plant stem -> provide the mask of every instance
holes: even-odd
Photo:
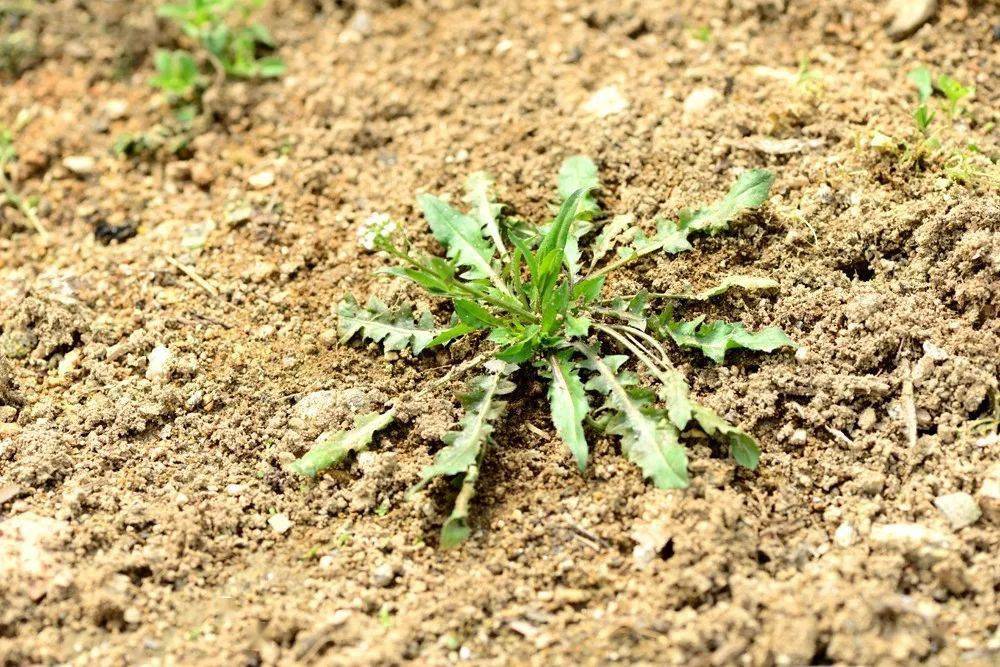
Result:
[[[588,280],[602,276],[619,269],[640,258],[659,250],[664,246],[663,242],[656,242],[639,250],[633,255],[619,259],[594,272],[590,273],[584,280]]]
[[[596,324],[594,327],[612,337],[624,347],[630,351],[649,368],[650,372],[662,382],[665,375],[665,370],[658,365],[649,355],[646,350],[617,331],[610,327],[604,325]]]

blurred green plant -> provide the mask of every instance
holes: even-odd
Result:
[[[262,25],[250,20],[253,13],[264,5],[265,0],[189,0],[185,2],[164,4],[158,8],[157,15],[175,23],[195,49],[160,50],[154,55],[155,76],[150,79],[150,84],[166,93],[173,104],[189,104],[197,101],[199,95],[206,86],[219,86],[226,78],[243,79],[274,78],[284,74],[285,65],[282,59],[269,53],[277,47],[269,31]],[[206,76],[200,61],[208,61],[213,76]]]

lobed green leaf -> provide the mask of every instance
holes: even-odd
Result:
[[[507,378],[517,367],[501,362],[490,362],[488,366],[489,374],[476,377],[470,382],[469,391],[460,397],[466,412],[460,421],[460,430],[447,433],[443,438],[446,446],[438,452],[432,464],[424,468],[421,474],[421,481],[411,489],[411,493],[421,488],[432,479],[439,476],[448,476],[467,472],[471,466],[478,463],[479,457],[493,430],[493,422],[505,411],[507,403],[497,398],[513,391],[516,387]]]
[[[430,194],[423,194],[418,197],[418,202],[433,234],[447,248],[447,256],[458,264],[468,269],[461,277],[468,279],[478,279],[487,278],[499,287],[503,284],[492,265],[491,260],[493,253],[489,244],[483,236],[479,223],[474,219],[461,213],[442,200]]]
[[[563,200],[567,199],[576,192],[581,190],[585,193],[581,196],[576,215],[582,219],[589,219],[601,211],[592,193],[600,187],[597,165],[589,158],[580,154],[566,159],[562,164],[558,176],[558,193]]]
[[[795,347],[793,341],[778,327],[768,327],[756,333],[750,333],[739,323],[729,323],[718,320],[703,324],[704,316],[686,322],[670,321],[666,322],[664,329],[678,346],[698,349],[708,357],[717,363],[722,363],[726,352],[732,349],[746,349],[758,351],[770,352],[781,347]]]
[[[606,427],[607,432],[621,436],[623,454],[643,471],[644,476],[651,479],[658,489],[683,488],[688,487],[687,461],[686,452],[679,442],[679,430],[665,418],[662,413],[649,406],[649,394],[630,386],[632,379],[626,375],[623,379],[616,371],[621,362],[618,358],[600,358],[588,347],[578,344],[576,348],[587,356],[591,366],[597,373],[598,383],[592,379],[586,388],[599,390],[608,395],[608,408],[614,413]]]
[[[390,311],[382,301],[375,297],[371,297],[365,307],[361,307],[353,297],[349,295],[338,306],[338,326],[341,342],[346,342],[360,332],[364,338],[377,342],[381,342],[386,350],[401,350],[409,348],[417,355],[433,342],[442,332],[435,327],[433,317],[425,310],[415,321],[411,307],[406,306],[395,312]]]
[[[774,176],[769,170],[757,169],[744,172],[737,180],[722,201],[706,209],[701,209],[689,215],[685,226],[693,231],[701,231],[713,234],[728,228],[730,222],[743,211],[756,208],[767,200],[770,188],[774,180]]]
[[[588,457],[588,447],[583,429],[583,423],[589,411],[589,406],[583,384],[580,380],[577,366],[569,359],[569,355],[565,353],[549,357],[550,372],[549,397],[552,420],[557,432],[566,444],[574,458],[580,471],[585,469]]]
[[[472,215],[477,221],[482,229],[491,240],[502,257],[507,258],[507,251],[502,239],[499,217],[503,207],[493,199],[493,180],[486,172],[478,171],[468,176],[465,183],[466,192],[464,201],[472,206]]]
[[[342,463],[350,453],[364,451],[372,441],[375,433],[389,426],[395,420],[395,407],[383,413],[371,413],[355,418],[355,427],[347,431],[335,431],[322,434],[315,445],[304,455],[292,463],[289,468],[292,472],[310,477],[314,477],[326,469]]]
[[[695,403],[692,415],[699,425],[709,436],[726,438],[730,446],[730,453],[739,465],[749,469],[756,469],[760,455],[759,447],[753,438],[721,417],[711,409]]]

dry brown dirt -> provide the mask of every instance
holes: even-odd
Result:
[[[857,0],[548,1],[368,3],[273,0],[266,14],[289,69],[278,82],[227,84],[215,106],[219,113],[180,149],[127,160],[111,153],[117,138],[164,123],[170,112],[146,84],[153,45],[170,45],[175,35],[155,19],[153,3],[56,1],[18,4],[32,9],[16,21],[34,45],[22,72],[1,74],[0,123],[23,120],[13,178],[53,234],[46,245],[9,206],[0,210],[0,658],[3,664],[649,664],[996,664],[1000,658],[1000,469],[993,411],[1000,358],[1000,200],[995,181],[954,182],[939,157],[916,161],[867,145],[876,129],[897,138],[911,136],[914,91],[905,74],[921,62],[977,87],[967,111],[953,123],[939,117],[941,140],[996,156],[1000,98],[1000,11],[994,1],[943,2],[931,22],[900,42],[886,37],[882,3]],[[601,168],[603,207],[645,220],[720,196],[741,168],[768,167],[778,174],[771,201],[727,235],[698,241],[694,253],[648,260],[608,284],[609,291],[707,286],[736,270],[781,281],[774,295],[727,295],[707,311],[752,326],[779,324],[803,347],[798,353],[736,354],[719,367],[684,352],[676,356],[699,398],[758,436],[764,452],[758,472],[747,473],[707,445],[691,447],[693,486],[682,493],[653,490],[609,441],[595,438],[592,465],[580,476],[543,413],[544,387],[527,376],[485,462],[469,542],[455,551],[437,549],[437,530],[455,492],[442,482],[410,502],[403,494],[459,414],[451,386],[416,406],[349,467],[309,484],[282,470],[321,431],[419,386],[476,351],[465,345],[415,359],[366,345],[331,343],[335,304],[347,293],[431,305],[419,291],[375,272],[385,260],[360,248],[356,229],[371,212],[389,211],[429,249],[435,249],[413,207],[418,191],[457,192],[466,173],[486,168],[515,212],[535,220],[548,214],[559,162],[576,153],[591,155]],[[959,529],[934,502],[957,492],[970,495],[983,516]],[[590,95],[615,85],[629,106],[603,119],[582,109]],[[148,367],[158,345],[171,351],[165,369]],[[799,80],[804,56],[814,77]]]

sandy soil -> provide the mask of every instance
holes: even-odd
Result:
[[[915,95],[906,73],[921,62],[977,88],[965,114],[938,123],[941,142],[997,156],[1000,101],[1000,10],[994,1],[944,2],[929,23],[899,42],[887,37],[882,2],[753,0],[428,2],[369,4],[273,0],[266,14],[289,70],[278,82],[227,84],[214,106],[218,115],[181,142],[129,159],[111,151],[119,137],[169,125],[169,112],[147,85],[152,45],[171,45],[177,36],[155,19],[153,2],[0,3],[0,38],[16,29],[32,48],[0,80],[0,123],[23,121],[13,179],[53,235],[46,244],[10,206],[0,213],[0,664],[148,664],[682,664],[686,665],[995,664],[1000,660],[1000,461],[995,408],[1000,356],[1000,194],[989,178],[955,182],[941,158],[870,146],[875,131],[909,141]],[[603,208],[644,219],[717,198],[742,168],[768,167],[778,174],[771,201],[728,235],[700,240],[691,254],[650,259],[608,284],[609,292],[709,285],[733,271],[772,277],[782,285],[773,295],[728,294],[704,311],[753,326],[780,325],[803,347],[798,353],[735,354],[721,367],[682,351],[676,357],[700,399],[758,436],[764,451],[759,472],[747,473],[708,445],[691,447],[693,486],[682,493],[653,490],[610,440],[596,439],[591,467],[581,476],[549,426],[541,381],[524,383],[485,463],[469,542],[456,551],[437,550],[437,530],[455,492],[442,482],[408,503],[402,496],[459,414],[451,386],[406,409],[406,417],[346,469],[305,484],[282,468],[322,431],[418,386],[476,351],[461,345],[416,359],[364,344],[335,344],[335,303],[347,293],[433,306],[419,291],[374,271],[385,262],[358,245],[357,228],[371,212],[388,211],[433,250],[413,203],[418,191],[457,192],[466,173],[486,168],[513,211],[536,220],[548,215],[559,162],[577,152],[592,155],[601,167]],[[606,118],[584,110],[592,94],[612,85],[628,104]]]

